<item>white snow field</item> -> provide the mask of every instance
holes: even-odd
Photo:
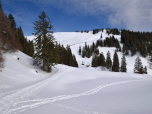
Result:
[[[74,33],[76,32],[68,33],[55,33],[54,35],[57,41],[66,46],[67,44],[71,45],[71,50],[75,55],[79,65],[79,68],[75,68],[64,65],[57,65],[53,68],[53,72],[49,73],[44,72],[40,69],[32,65],[32,58],[26,55],[19,51],[15,53],[7,54],[9,53],[4,54],[6,60],[5,64],[5,68],[0,73],[0,114],[152,114],[152,70],[149,69],[148,63],[148,58],[144,58],[140,57],[144,66],[147,66],[148,70],[148,75],[135,74],[133,73],[134,63],[136,58],[138,54],[132,57],[128,55],[126,56],[127,64],[127,73],[120,73],[112,72],[108,70],[103,71],[99,68],[86,67],[86,65],[90,65],[92,58],[82,58],[78,53],[79,46],[83,47],[85,42],[90,45],[94,42],[100,38],[101,33],[102,33],[103,39],[108,36],[105,31],[97,34],[93,35],[92,32],[86,33]],[[108,50],[110,51],[112,60],[115,48],[101,47],[103,48],[99,48],[100,52],[103,52],[105,57]],[[119,52],[118,55],[121,62],[122,53]],[[33,36],[28,37],[28,39],[32,40]],[[117,37],[119,41],[121,36],[114,36]],[[85,65],[81,65],[83,60]]]

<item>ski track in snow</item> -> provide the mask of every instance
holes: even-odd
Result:
[[[18,100],[18,102],[12,103],[14,105],[18,107],[11,108],[11,107],[7,109],[9,110],[3,110],[4,113],[5,111],[5,114],[9,114],[13,112],[20,111],[24,111],[28,109],[36,108],[37,107],[48,103],[52,103],[58,101],[69,99],[74,98],[85,96],[95,94],[101,90],[107,87],[108,87],[121,84],[133,82],[147,81],[151,81],[152,79],[141,79],[143,80],[139,79],[141,80],[131,80],[116,82],[108,84],[102,85],[90,90],[83,93],[77,94],[67,95],[63,95],[50,98],[42,99],[28,100],[24,101],[22,100]]]
[[[60,104],[50,103],[53,105],[64,108],[72,110],[83,113],[88,114],[110,114],[108,113],[100,113],[96,111],[92,112],[85,110],[80,109],[69,106],[67,106]]]
[[[47,85],[51,82],[58,78],[61,75],[62,71],[66,68],[62,66],[62,69],[59,65],[59,71],[51,77],[36,84],[26,87],[22,89],[17,90],[10,92],[9,92],[6,94],[11,93],[13,94],[10,94],[4,97],[2,97],[1,96],[3,96],[3,94],[0,95],[0,114],[10,114],[13,112],[10,110],[15,109],[19,106],[15,104],[21,101],[27,100],[30,96],[34,96],[35,93]],[[15,93],[12,93],[13,92]]]

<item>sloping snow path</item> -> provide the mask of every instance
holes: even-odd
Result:
[[[113,86],[121,84],[134,82],[147,81],[152,81],[152,79],[147,79],[131,80],[123,81],[111,83],[102,85],[90,90],[79,94],[65,95],[58,96],[50,98],[42,99],[27,100],[23,100],[28,97],[27,96],[31,95],[35,92],[37,92],[34,90],[39,90],[37,89],[41,88],[46,85],[51,81],[55,79],[59,76],[60,72],[58,72],[54,77],[49,80],[44,81],[44,83],[42,82],[41,81],[42,85],[43,86],[40,86],[36,84],[36,85],[40,87],[36,88],[34,84],[34,88],[32,87],[27,87],[27,89],[21,91],[24,95],[24,91],[28,93],[26,96],[21,99],[19,99],[15,100],[15,103],[14,100],[10,102],[8,103],[12,103],[13,107],[10,105],[5,108],[5,110],[2,110],[2,113],[8,114],[12,114],[10,113],[15,112],[20,110],[24,111],[28,109],[35,108],[42,105],[49,103],[52,103],[57,101],[69,99],[79,97],[95,94],[103,89],[107,87]],[[31,93],[30,93],[25,90],[29,90],[29,88]],[[22,94],[19,91],[20,95]],[[12,100],[12,99],[13,98],[9,99]],[[6,101],[5,98],[4,101]],[[29,103],[28,104],[28,105],[25,104]],[[85,112],[84,110],[85,114],[87,111]],[[14,94],[17,95],[19,94]],[[76,109],[79,110],[81,109]]]
[[[22,89],[16,90],[18,91],[12,91],[15,93],[8,92],[10,93],[11,93],[11,94],[4,96],[6,97],[1,97],[0,102],[0,114],[10,114],[12,113],[12,109],[16,109],[15,108],[19,106],[17,105],[19,101],[20,102],[26,100],[33,95],[38,91],[49,84],[51,82],[58,78],[61,74],[64,69],[64,66],[59,66],[59,71],[51,77],[36,84],[26,87]],[[6,95],[4,94],[0,94],[0,96]]]

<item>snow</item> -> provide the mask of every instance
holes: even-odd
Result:
[[[99,68],[86,67],[86,65],[90,65],[92,58],[82,58],[78,53],[79,46],[84,46],[86,41],[90,46],[94,40],[95,43],[100,38],[101,32],[104,40],[108,36],[105,30],[94,35],[93,36],[92,32],[86,33],[77,33],[73,32],[69,33],[64,32],[58,33],[54,33],[56,40],[65,46],[70,45],[72,51],[75,55],[79,65],[79,68],[75,68],[64,65],[56,65],[56,68],[53,68],[53,72],[49,73],[43,72],[39,67],[33,66],[32,62],[32,58],[26,55],[19,51],[15,53],[8,53],[4,54],[5,58],[6,58],[5,67],[0,74],[0,114],[52,114],[116,114],[152,114],[152,96],[152,72],[148,66],[148,58],[140,57],[144,66],[147,66],[148,70],[148,75],[135,74],[133,73],[134,63],[136,58],[139,54],[132,57],[131,55],[126,56],[127,64],[127,73],[120,73],[112,72],[107,70],[103,71]],[[116,48],[100,47],[99,50],[104,53],[105,58],[108,50],[110,50],[112,60],[115,49]],[[122,53],[118,52],[119,59],[121,62]],[[120,35],[115,35],[116,38],[120,41]],[[35,37],[31,36],[27,39],[31,40]],[[81,65],[83,60],[85,65]]]

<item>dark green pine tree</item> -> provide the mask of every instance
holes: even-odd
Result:
[[[147,69],[146,65],[144,69],[143,69],[145,74],[147,74]]]
[[[88,50],[87,54],[87,57],[90,58],[91,54],[89,44],[87,50],[88,48],[87,52]]]
[[[106,63],[106,68],[111,70],[112,64],[110,52],[108,50],[107,54]]]
[[[93,41],[92,48],[92,52],[96,51],[95,50],[95,45]]]
[[[92,67],[98,67],[98,56],[95,54],[93,54],[92,61]]]
[[[135,61],[134,68],[134,73],[138,73],[142,74],[143,72],[143,66],[140,58],[138,57],[140,56],[138,56]]]
[[[99,49],[97,47],[95,50],[95,54],[99,55]]]
[[[127,46],[125,50],[125,55],[129,55],[128,48]]]
[[[8,15],[8,19],[11,23],[12,28],[15,30],[16,30],[16,23],[14,18],[12,14],[11,13]]]
[[[102,37],[102,33],[100,37],[101,39]]]
[[[103,45],[105,48],[107,45],[106,40],[104,40]]]
[[[30,41],[29,39],[28,44],[28,55],[32,57],[33,57],[34,53],[34,46],[33,41]]]
[[[20,42],[22,47],[23,47],[23,51],[25,54],[25,50],[24,46],[25,48],[24,44],[25,46],[24,42],[25,38],[21,27],[20,27],[18,28],[17,29],[17,33],[16,37],[17,41],[19,41]]]
[[[74,62],[73,67],[78,67],[78,63],[77,63],[75,55],[73,55],[73,62],[74,60],[73,64]]]
[[[136,48],[134,44],[131,49],[131,54],[133,57],[136,53]]]
[[[101,62],[100,66],[104,66],[105,68],[106,65],[105,58],[102,52],[99,57]]]
[[[115,51],[113,59],[112,71],[117,72],[119,72],[119,61],[118,56],[116,51]]]
[[[54,57],[55,59],[54,53],[55,47],[54,40],[55,40],[53,36],[53,27],[51,23],[50,18],[46,15],[44,11],[39,16],[38,20],[34,22],[34,31],[33,35],[35,35],[36,36],[35,41],[35,53],[33,59],[34,57],[34,61],[33,63],[37,65],[42,65],[42,69],[45,71],[51,72],[50,71],[52,70],[52,66],[56,65],[55,64]]]
[[[146,57],[147,56],[147,52],[145,46],[145,44],[142,44],[140,48],[140,54],[144,57]]]
[[[84,58],[86,54],[85,46],[84,48],[83,46],[82,53],[82,57]]]
[[[62,59],[62,63],[66,65],[68,65],[68,52],[67,51],[63,46],[62,44],[62,56],[63,54]]]
[[[121,64],[120,71],[123,72],[127,72],[126,64],[127,66],[125,55],[123,55],[121,59]]]
[[[0,1],[0,10],[4,10],[2,8],[1,0]]]
[[[123,45],[122,51],[124,55],[125,53],[126,48],[124,44]]]
[[[68,64],[66,65],[73,66],[74,62],[73,59],[72,52],[70,48],[71,47],[67,45],[66,49],[68,54],[68,59],[67,57],[68,61]]]
[[[53,55],[55,56],[53,61],[55,61],[55,63],[61,64],[61,55],[60,57],[61,53],[60,55],[61,51],[60,46],[56,41],[55,49],[54,50],[54,54]]]
[[[99,40],[99,46],[102,47],[103,47],[103,43],[102,40]]]
[[[79,46],[79,55],[81,55],[81,46]]]

